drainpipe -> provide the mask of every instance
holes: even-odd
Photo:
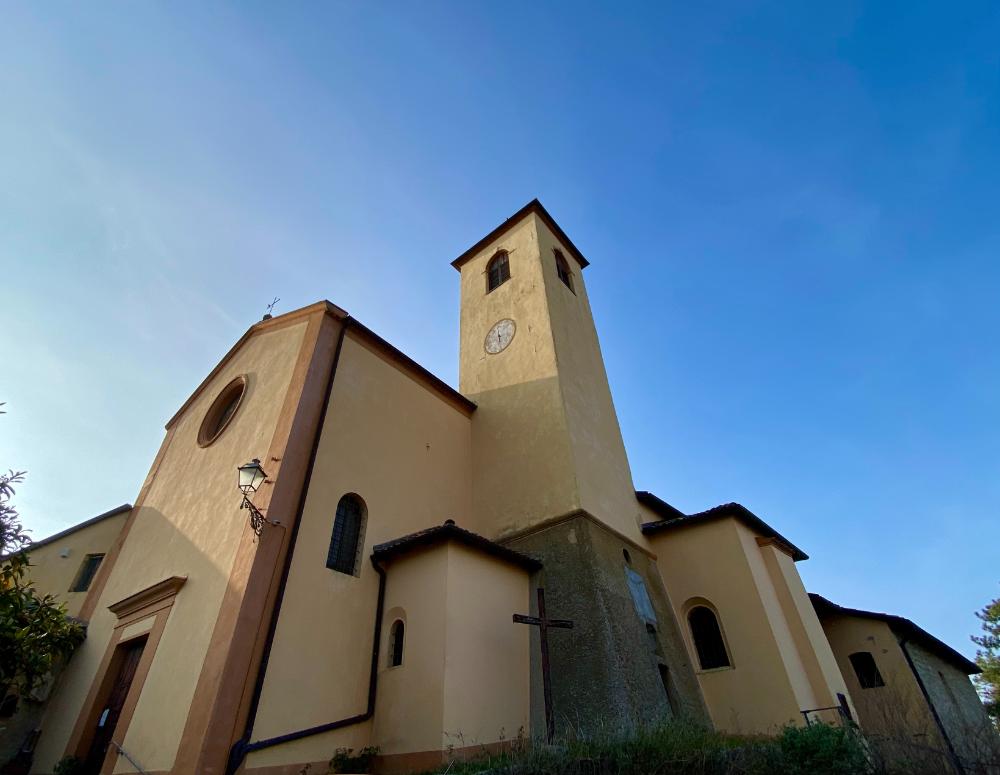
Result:
[[[291,534],[274,607],[257,673],[249,710],[243,734],[232,747],[225,775],[235,775],[248,753],[323,732],[362,722],[372,717],[374,711],[377,681],[378,656],[385,584],[385,571],[372,556],[372,563],[379,576],[379,588],[372,649],[372,658],[367,709],[364,713],[344,719],[252,743],[250,739],[259,707],[265,677],[292,561],[297,538],[329,403],[347,329],[353,320],[348,316],[341,321],[342,326],[338,339],[330,372],[324,401],[310,453],[306,475],[297,509],[297,516]]]
[[[363,713],[315,726],[298,730],[274,737],[261,740],[252,743],[248,742],[252,726],[253,718],[248,720],[248,729],[243,738],[235,744],[232,750],[227,775],[232,775],[238,770],[247,754],[314,735],[361,723],[372,718],[375,710],[377,687],[379,646],[381,638],[381,626],[383,614],[386,577],[385,569],[380,565],[373,555],[370,560],[379,577],[379,586],[373,637],[367,708]]]
[[[909,640],[909,636],[904,636],[899,644],[909,667],[915,678],[922,695],[930,710],[935,723],[947,747],[948,758],[958,775],[966,775],[966,771],[962,764],[948,735],[941,719],[931,699],[924,683],[905,645]]]

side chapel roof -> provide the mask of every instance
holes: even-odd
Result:
[[[820,619],[836,616],[856,617],[880,621],[887,623],[895,634],[916,642],[940,658],[958,668],[968,675],[981,673],[981,669],[973,662],[945,643],[923,629],[907,618],[890,614],[843,607],[815,593],[808,594],[816,612]]]
[[[421,548],[453,540],[530,571],[541,570],[542,564],[539,560],[511,549],[477,534],[457,526],[451,518],[440,525],[406,535],[396,539],[376,545],[373,549],[373,557],[377,560],[388,559]]]
[[[645,523],[641,527],[643,534],[652,535],[669,530],[701,524],[718,519],[729,518],[737,519],[753,530],[768,538],[773,539],[787,549],[795,561],[808,560],[808,555],[741,504],[733,502],[717,506],[707,510],[689,515],[685,514],[648,491],[636,491],[637,500],[662,517],[660,521]]]
[[[40,547],[47,545],[67,537],[72,534],[78,531],[107,519],[129,511],[134,507],[129,503],[125,503],[101,514],[77,524],[57,533],[42,539],[36,541],[32,541],[26,548],[29,552]]]

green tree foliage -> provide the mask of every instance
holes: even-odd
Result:
[[[982,621],[983,635],[971,637],[980,648],[977,652],[976,661],[982,672],[976,680],[988,711],[996,723],[1000,724],[1000,597],[993,600],[975,615]]]
[[[61,659],[68,657],[84,637],[84,627],[66,616],[65,606],[50,595],[40,595],[28,577],[29,560],[27,550],[31,542],[21,525],[18,512],[11,501],[15,493],[15,485],[23,480],[24,472],[11,471],[0,475],[0,692],[4,687],[13,688],[23,697],[51,672]]]

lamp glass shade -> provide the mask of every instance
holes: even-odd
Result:
[[[260,485],[266,478],[266,474],[261,467],[259,459],[255,458],[250,462],[243,465],[238,468],[239,479],[238,488],[246,495],[256,491]]]

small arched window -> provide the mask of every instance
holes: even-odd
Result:
[[[396,620],[393,624],[390,630],[389,647],[389,657],[388,666],[393,667],[400,666],[403,661],[403,655],[405,626],[403,620]]]
[[[510,278],[509,257],[507,251],[499,251],[490,261],[487,267],[487,293],[491,292],[505,282]]]
[[[554,248],[553,252],[555,257],[556,268],[559,279],[572,291],[573,290],[572,273],[568,263],[560,250]]]
[[[696,606],[687,614],[692,637],[702,670],[706,670],[727,667],[731,666],[718,620],[714,611],[704,606]]]
[[[327,559],[326,566],[332,570],[351,575],[356,574],[358,552],[361,541],[366,515],[366,510],[363,502],[357,495],[347,494],[342,497],[338,503]]]

